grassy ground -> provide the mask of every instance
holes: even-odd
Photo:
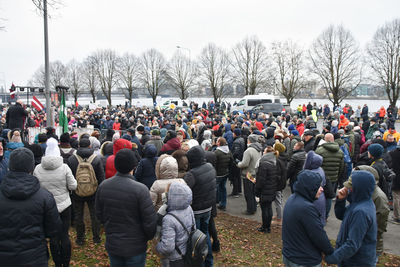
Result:
[[[257,222],[229,215],[221,212],[216,219],[216,223],[219,234],[221,245],[221,252],[214,255],[215,266],[283,266],[281,252],[282,247],[281,234],[281,228],[277,227],[273,227],[270,234],[263,234],[256,231],[259,226]],[[71,266],[88,267],[105,266],[109,266],[109,262],[107,254],[104,248],[104,243],[95,246],[89,237],[87,243],[82,248],[75,245],[75,231],[71,230],[72,252]],[[384,254],[381,258],[377,266],[400,266],[400,257],[388,254]],[[159,262],[158,258],[153,252],[152,243],[149,244],[146,266],[159,266]],[[51,266],[54,266],[52,261],[50,261]],[[103,242],[105,238],[103,233]]]

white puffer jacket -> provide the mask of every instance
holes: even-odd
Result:
[[[184,179],[178,178],[178,164],[175,158],[166,154],[162,154],[158,159],[156,163],[155,171],[157,179],[153,184],[150,190],[150,194],[154,207],[158,210],[162,204],[162,196],[161,198],[162,193],[166,192],[168,185],[175,181],[185,183]]]
[[[33,175],[37,177],[39,181],[41,186],[45,188],[52,193],[55,199],[57,207],[59,214],[71,205],[71,201],[69,193],[69,190],[75,190],[77,186],[77,182],[73,175],[71,170],[68,165],[63,163],[63,158],[60,156],[44,156],[41,161],[41,164],[37,165],[34,171]]]

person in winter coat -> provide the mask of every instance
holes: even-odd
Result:
[[[379,177],[378,172],[373,168],[369,166],[365,165],[360,165],[355,168],[355,170],[364,170],[370,172],[374,176],[376,184],[372,195],[372,199],[374,203],[376,209],[377,227],[378,225],[377,234],[377,244],[376,248],[377,258],[382,254],[383,250],[383,233],[386,232],[388,218],[390,210],[388,202],[388,199],[383,191],[378,187]],[[352,180],[350,176],[349,180],[344,183],[344,189],[340,189],[343,190],[351,191],[352,187]],[[339,192],[340,195],[343,192]],[[344,193],[347,194],[347,192]]]
[[[173,157],[166,154],[162,154],[158,159],[155,166],[155,173],[157,180],[153,184],[150,189],[150,194],[152,201],[153,205],[155,206],[155,210],[158,210],[162,204],[162,194],[166,192],[168,185],[174,182],[178,182],[185,183],[183,179],[178,178],[178,165],[177,160]]]
[[[6,146],[6,141],[2,138],[0,136],[0,183],[6,174],[8,170],[8,166],[9,162],[7,158],[4,157],[4,150]]]
[[[10,129],[15,129],[17,128],[23,130],[25,125],[25,121],[28,115],[28,113],[26,109],[24,109],[23,105],[23,101],[20,99],[16,101],[15,105],[10,106],[6,114],[6,119],[7,127]]]
[[[262,226],[256,230],[260,232],[264,232],[270,233],[271,229],[272,211],[272,203],[275,199],[277,189],[278,175],[276,163],[276,159],[279,153],[275,151],[272,147],[266,147],[264,155],[260,159],[258,168],[257,169],[256,178],[255,193],[260,199],[260,206],[262,213]]]
[[[153,129],[151,132],[150,140],[147,141],[146,144],[152,144],[156,147],[157,151],[157,155],[159,154],[164,143],[163,142],[160,136],[160,130],[158,129]]]
[[[205,260],[205,266],[213,266],[213,260],[211,244],[208,229],[212,206],[215,204],[216,198],[216,173],[214,167],[209,163],[205,163],[205,151],[198,145],[189,149],[186,155],[187,155],[190,170],[185,175],[184,179],[187,184],[192,190],[193,195],[192,208],[194,212],[197,229],[200,229],[203,233],[207,235],[208,254]]]
[[[292,157],[291,157],[287,166],[287,179],[289,180],[289,184],[291,188],[291,192],[293,193],[294,191],[293,186],[297,179],[297,176],[300,171],[303,170],[304,163],[306,158],[306,153],[304,150],[304,146],[303,142],[297,142],[294,147],[294,149]]]
[[[340,121],[338,127],[340,129],[345,129],[345,128],[349,123],[349,121],[344,115],[340,115]]]
[[[100,222],[104,224],[106,237],[105,247],[109,256],[111,266],[132,266],[145,267],[146,258],[147,242],[154,237],[156,230],[157,216],[152,203],[149,192],[145,185],[135,181],[133,175],[134,170],[138,163],[133,151],[129,149],[122,149],[115,155],[115,167],[118,173],[111,178],[104,181],[99,187],[96,196],[96,215]]]
[[[232,124],[228,123],[224,125],[225,132],[223,136],[226,140],[227,144],[230,150],[231,149],[232,149],[233,142],[234,138],[233,137],[233,133],[231,129],[231,125]]]
[[[55,200],[52,194],[47,190],[40,186],[39,180],[31,174],[34,169],[34,155],[29,149],[21,147],[14,150],[10,155],[9,170],[0,185],[0,261],[2,266],[48,266],[48,254],[46,238],[52,238],[57,235],[61,227],[61,223]]]
[[[301,136],[302,136],[304,132],[305,128],[304,127],[304,123],[300,120],[297,121],[296,129],[298,132],[300,137]]]
[[[322,179],[318,173],[309,170],[305,170],[298,174],[297,181],[294,186],[294,193],[288,199],[285,205],[283,216],[282,235],[283,245],[282,253],[285,266],[320,266],[322,259],[321,254],[330,255],[333,251],[333,249],[321,222],[319,213],[313,202],[318,199],[323,190],[321,185]]]
[[[97,244],[101,242],[100,233],[100,227],[99,223],[96,218],[95,213],[95,197],[96,193],[90,196],[84,197],[79,196],[73,191],[72,195],[72,199],[74,210],[74,217],[77,235],[76,244],[80,246],[84,246],[85,240],[84,207],[85,203],[87,203],[90,215],[93,238],[93,242]],[[79,142],[79,147],[76,153],[68,159],[68,164],[74,176],[77,181],[76,173],[79,165],[78,156],[83,160],[87,160],[92,159],[91,164],[94,170],[98,184],[99,186],[105,178],[104,167],[103,169],[101,158],[98,156],[94,155],[94,151],[90,148],[90,142],[88,138],[82,138]]]
[[[255,199],[254,190],[254,183],[247,178],[256,176],[256,165],[262,154],[262,147],[260,143],[258,143],[258,135],[252,134],[248,138],[248,147],[245,151],[243,155],[243,160],[237,163],[237,167],[241,169],[241,176],[243,181],[244,193],[246,204],[247,210],[246,208],[245,214],[249,215],[253,215],[256,211],[256,206],[257,204]]]
[[[167,135],[164,141],[164,144],[161,149],[159,155],[166,154],[170,155],[175,151],[181,148],[181,144],[177,136],[175,131],[170,130],[170,131],[167,132]]]
[[[157,150],[155,146],[151,144],[144,146],[143,153],[143,157],[139,163],[134,176],[136,180],[137,181],[146,185],[149,190],[156,179],[155,168],[158,157],[157,156]]]
[[[109,156],[107,159],[105,169],[105,178],[107,179],[115,175],[117,171],[116,172],[115,166],[114,159],[115,161],[115,156],[120,150],[125,148],[132,149],[132,144],[130,141],[123,139],[119,139],[115,141],[113,145],[113,155]]]
[[[187,171],[188,171],[189,167],[188,159],[187,159],[185,150],[180,149],[172,153],[172,156],[177,160],[178,164],[178,178],[183,178]]]
[[[106,170],[106,163],[109,156],[113,155],[113,145],[111,141],[107,141],[103,143],[100,148],[100,153],[102,162],[104,169],[105,172]]]
[[[277,168],[278,180],[282,180],[285,181],[284,187],[285,186],[286,188],[287,178],[287,168],[288,160],[286,151],[286,147],[282,144],[278,142],[275,142],[273,149],[279,153],[276,164]],[[271,224],[273,225],[276,224],[280,226],[282,225],[282,215],[283,205],[282,207],[283,201],[283,194],[282,190],[278,188],[276,192],[276,196],[274,201],[276,209],[276,216],[274,216],[273,215]]]
[[[48,190],[53,194],[62,223],[62,229],[56,237],[50,239],[50,248],[53,260],[56,266],[69,266],[71,254],[71,243],[69,237],[69,228],[71,220],[71,201],[69,193],[69,190],[75,190],[77,186],[77,182],[74,177],[68,165],[63,163],[63,159],[60,154],[60,150],[58,146],[58,142],[53,137],[47,140],[46,153],[41,162],[34,170],[33,175],[37,177],[42,187]]]
[[[367,132],[365,136],[366,140],[372,139],[373,137],[374,132],[379,131],[379,125],[377,124],[377,120],[376,118],[372,118],[370,121],[370,125]]]
[[[389,177],[388,173],[390,172],[388,167],[386,163],[382,158],[382,156],[384,152],[384,148],[382,145],[374,143],[375,144],[371,144],[368,148],[368,157],[373,160],[372,161],[371,166],[372,167],[377,170],[377,171],[379,175],[379,181],[378,185],[386,195],[388,197],[389,197],[390,187],[390,185],[392,181],[390,179],[393,177]]]
[[[400,164],[392,164],[392,168],[394,172],[396,175],[393,180],[392,185],[393,205],[393,222],[397,224],[400,224]],[[392,162],[400,162],[400,147],[397,147],[396,149],[389,153],[392,159]]]
[[[233,134],[234,140],[232,146],[232,150],[231,150],[234,162],[240,162],[243,158],[244,151],[246,150],[246,144],[244,138],[240,135],[242,134],[240,129],[239,128],[235,128]],[[241,172],[240,168],[237,167],[236,164],[232,164],[231,169],[231,173],[230,177],[232,182],[232,191],[231,195],[234,197],[239,197],[239,195],[242,191]]]
[[[63,163],[68,163],[68,160],[70,156],[72,156],[76,149],[72,148],[70,144],[70,135],[67,133],[63,133],[60,137],[60,152],[63,159]]]
[[[315,140],[314,133],[310,130],[306,130],[303,135],[304,143],[304,149],[307,154],[310,150],[313,150],[315,144]]]
[[[203,140],[201,144],[202,147],[205,151],[207,146],[212,146],[212,132],[209,130],[205,130],[203,133]]]
[[[19,130],[13,130],[8,133],[9,137],[9,141],[6,145],[6,150],[4,154],[5,159],[9,159],[10,155],[11,152],[16,149],[22,147],[24,147]]]
[[[217,148],[214,153],[216,157],[216,172],[217,196],[217,200],[218,208],[222,210],[226,210],[226,203],[227,199],[226,184],[229,174],[229,168],[233,161],[233,158],[228,146],[227,142],[224,137],[219,137],[217,141]]]
[[[324,187],[326,183],[325,173],[321,167],[322,166],[323,158],[319,155],[314,152],[315,151],[311,151],[307,153],[307,155],[306,160],[304,165],[304,169],[310,170],[314,172],[319,174],[321,176],[322,180],[321,186]],[[321,222],[324,227],[326,224],[326,200],[324,192],[322,192],[319,197],[318,199],[314,200],[314,202],[313,203],[319,212]]]
[[[162,219],[161,238],[156,247],[156,251],[160,254],[163,259],[163,266],[173,267],[178,266],[184,266],[184,259],[181,257],[186,253],[189,234],[196,226],[193,211],[190,205],[192,201],[192,192],[188,186],[184,183],[177,182],[173,182],[167,186],[169,187],[167,198],[168,212]]]
[[[336,247],[333,253],[325,257],[325,261],[329,264],[337,264],[340,266],[376,266],[376,255],[377,229],[376,212],[374,204],[372,200],[372,196],[375,186],[375,180],[372,174],[366,171],[352,171],[352,191],[350,195],[344,194],[339,194],[335,203],[335,216],[342,221],[336,242]],[[346,198],[351,202],[346,208]]]

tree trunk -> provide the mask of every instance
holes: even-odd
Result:
[[[94,104],[96,101],[96,97],[94,92],[91,92],[92,97],[93,101]]]

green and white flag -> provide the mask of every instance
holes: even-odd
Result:
[[[66,106],[65,102],[64,91],[62,91],[61,96],[61,100],[59,110],[59,126],[61,126],[63,130],[63,133],[68,132],[68,121],[66,111]]]

